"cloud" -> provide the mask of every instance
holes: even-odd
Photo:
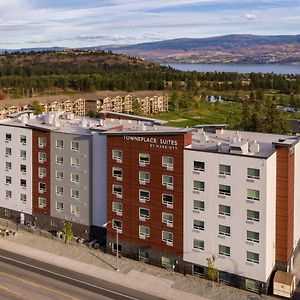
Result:
[[[253,13],[246,13],[244,16],[245,19],[250,20],[254,20],[258,19],[257,15]]]

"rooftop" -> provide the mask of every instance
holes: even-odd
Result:
[[[267,158],[273,154],[276,146],[290,147],[299,142],[299,137],[284,135],[250,132],[240,132],[231,130],[217,129],[213,132],[209,132],[202,128],[193,133],[192,144],[186,147],[186,149],[190,149],[209,152],[221,153],[233,155],[241,155],[264,158]]]

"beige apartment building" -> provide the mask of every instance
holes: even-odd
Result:
[[[0,118],[5,118],[9,115],[23,111],[28,109],[30,105],[33,101],[37,101],[42,106],[45,113],[63,110],[67,113],[71,113],[82,116],[90,114],[92,112],[108,111],[120,113],[133,113],[135,102],[139,104],[141,110],[144,115],[155,114],[162,112],[168,111],[168,95],[160,91],[142,91],[130,93],[124,92],[100,91],[102,92],[89,93],[71,96],[53,96],[29,98],[25,99],[4,100],[0,102]]]

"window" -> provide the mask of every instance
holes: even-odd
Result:
[[[113,160],[114,160],[119,163],[123,162],[122,161],[122,151],[120,150],[114,150],[116,149],[112,150],[112,156]]]
[[[149,183],[150,181],[150,174],[149,172],[139,171],[139,183],[142,184]]]
[[[20,179],[20,186],[26,188],[27,183],[26,185],[26,179]]]
[[[79,199],[79,191],[74,189],[71,189],[71,197],[75,199]]]
[[[230,196],[231,194],[231,187],[226,185],[219,184],[219,194],[221,195],[225,195]]]
[[[38,155],[39,163],[42,163],[46,161],[46,153],[44,152],[39,152]]]
[[[259,233],[257,232],[255,232],[247,230],[247,241],[251,241],[254,242],[259,243]]]
[[[78,183],[79,183],[79,174],[73,173],[71,173],[71,182]]]
[[[22,159],[26,159],[26,150],[22,150],[24,149],[20,150],[20,156]]]
[[[221,255],[230,256],[230,247],[223,245],[219,245],[219,254]]]
[[[80,210],[79,205],[73,204],[71,204],[71,214],[79,216],[79,214]]]
[[[5,169],[7,170],[11,170],[12,166],[12,163],[10,162],[6,162],[5,165]],[[21,164],[21,166],[22,166],[22,165]],[[21,171],[22,173],[22,170]]]
[[[122,215],[122,203],[116,202],[112,202],[112,208],[113,212],[115,212],[120,215]]]
[[[145,203],[145,202],[150,200],[150,192],[146,190],[139,190],[139,201],[143,203]]]
[[[63,211],[64,209],[64,203],[60,202],[57,201],[56,204],[56,210],[59,211]]]
[[[5,156],[10,156],[12,153],[12,149],[7,147],[5,149]]]
[[[162,176],[162,185],[167,187],[167,189],[173,189],[173,176],[163,175]]]
[[[254,179],[259,179],[260,177],[260,170],[258,169],[251,168],[247,168],[247,178]]]
[[[260,218],[260,214],[259,211],[247,210],[247,220],[254,221],[255,221],[259,222]]]
[[[259,254],[257,253],[252,252],[248,251],[247,252],[247,260],[248,262],[259,263]]]
[[[162,256],[161,259],[161,263],[163,267],[169,268],[170,267],[174,265],[172,264],[174,264],[172,259],[168,257],[164,256]]]
[[[63,156],[60,156],[56,155],[56,164],[58,164],[62,165],[64,162]]]
[[[169,208],[173,208],[173,195],[166,194],[162,194],[162,203],[166,205]]]
[[[259,201],[260,199],[260,191],[252,189],[247,189],[247,199],[250,200],[255,200]]]
[[[112,220],[112,225],[113,229],[118,230],[120,232],[122,232],[122,221],[116,220],[114,220],[116,219]]]
[[[7,133],[6,136],[5,141],[8,142],[12,140],[12,135]]]
[[[46,138],[44,137],[39,137],[38,140],[38,147],[41,148],[42,148],[46,147]]]
[[[20,169],[21,173],[26,174],[27,170],[26,165],[21,164],[20,167]]]
[[[112,170],[112,176],[118,180],[121,180],[122,178],[122,169],[120,168],[113,167]]]
[[[42,193],[46,192],[46,183],[41,183],[40,181],[39,186],[39,192]]]
[[[39,208],[46,208],[47,204],[47,202],[46,198],[38,197],[38,204]]]
[[[162,240],[167,243],[167,245],[173,246],[173,233],[165,231],[162,231]]]
[[[258,281],[246,278],[245,286],[246,290],[247,290],[258,293],[260,288],[260,282],[258,282]]]
[[[63,149],[64,147],[64,141],[62,140],[56,140],[56,148],[59,149]]]
[[[150,215],[150,210],[145,208],[139,208],[139,219],[142,220],[149,219]]]
[[[56,195],[63,195],[64,193],[64,188],[60,186],[56,186]]]
[[[39,178],[43,178],[46,177],[46,168],[42,167],[40,167],[38,168]]]
[[[219,271],[219,282],[225,283],[226,284],[230,284],[231,280],[231,274],[223,271]]]
[[[204,191],[205,189],[205,183],[201,181],[198,181],[194,180],[193,185],[193,186],[194,191]]]
[[[230,216],[231,212],[231,207],[229,206],[223,205],[219,205],[219,215]]]
[[[150,228],[146,226],[139,226],[139,238],[143,239],[150,236]]]
[[[169,227],[173,227],[173,214],[163,212],[162,215],[162,223],[164,223]]]
[[[148,154],[143,153],[139,153],[139,164],[142,166],[149,165],[150,163],[150,155]]]
[[[149,253],[148,249],[139,249],[139,259],[140,261],[149,262]]]
[[[204,221],[197,220],[193,220],[193,229],[198,230],[202,230],[203,232],[204,228]]]
[[[24,202],[25,204],[27,199],[27,198],[26,194],[20,194],[20,201]]]
[[[59,170],[56,170],[56,179],[59,180],[63,180],[64,178],[64,172]]]
[[[224,165],[220,164],[219,167],[219,174],[224,175],[231,175],[231,166],[229,165]]]
[[[78,167],[79,167],[79,158],[77,158],[71,157],[71,166]]]
[[[5,197],[8,199],[12,198],[12,191],[8,190],[6,190]]]
[[[162,166],[167,168],[169,170],[173,170],[174,161],[173,157],[163,156],[162,159]]]
[[[26,136],[25,135],[21,135],[20,138],[20,143],[23,143],[21,144],[26,145],[27,140],[26,142]]]
[[[12,179],[11,176],[6,176],[5,179],[6,177],[5,183],[7,184],[11,184],[12,183]]]
[[[9,209],[4,209],[4,215],[7,217],[12,217],[12,211]]]
[[[231,231],[229,226],[221,225],[219,225],[219,235],[231,236],[230,235],[230,231]]]
[[[204,242],[203,240],[193,239],[193,249],[198,250],[204,250]]]
[[[79,142],[73,141],[71,143],[71,150],[75,151],[79,151]]]
[[[193,274],[196,275],[197,275],[201,277],[204,275],[204,267],[197,265],[193,265]]]
[[[205,171],[205,163],[200,161],[194,161],[194,166],[193,170],[196,171]]]
[[[122,197],[122,186],[118,185],[112,185],[112,193],[118,197]]]
[[[197,200],[193,200],[193,210],[198,211],[204,211],[205,207],[204,201]]]

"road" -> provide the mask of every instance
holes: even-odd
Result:
[[[84,275],[25,257],[6,251],[0,249],[0,299],[11,300],[90,300],[106,300],[110,299],[125,300],[135,300],[139,299],[148,300],[160,300],[162,299],[133,290],[108,282]]]
[[[81,299],[96,300],[107,300],[112,298],[106,297],[60,281],[50,278],[44,276],[15,266],[10,265],[6,263],[0,262],[0,299],[11,300],[37,300],[41,299],[46,300],[77,300]]]

